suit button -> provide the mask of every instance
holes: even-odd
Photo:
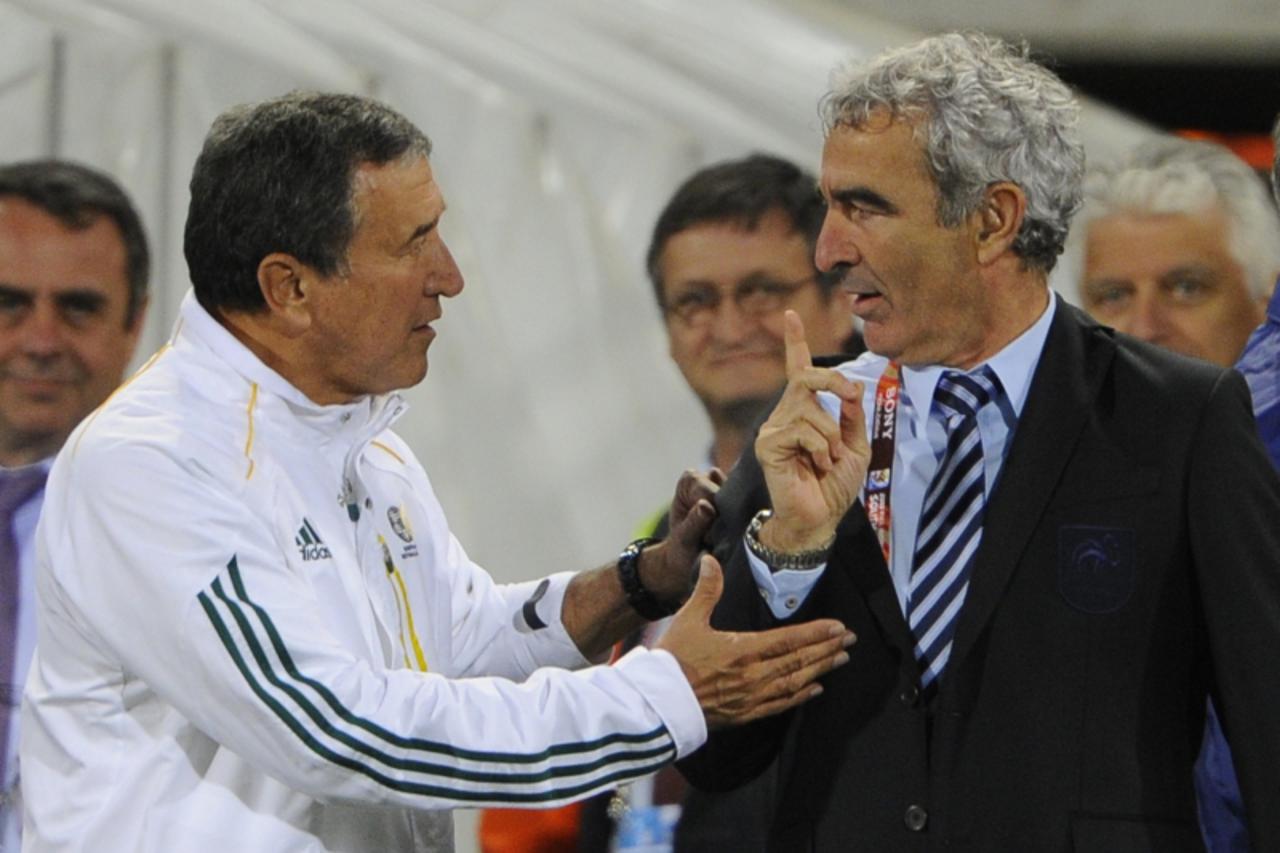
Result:
[[[913,832],[920,832],[925,828],[928,818],[928,812],[921,806],[913,804],[906,809],[904,816],[904,822],[907,828]]]
[[[920,692],[918,687],[914,685],[908,685],[900,694],[899,698],[902,704],[907,707],[914,707],[919,698]]]

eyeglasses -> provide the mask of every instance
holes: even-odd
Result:
[[[817,273],[796,281],[784,282],[765,276],[750,276],[737,283],[732,289],[731,298],[737,310],[745,316],[757,318],[778,312],[786,306],[794,293],[817,278]],[[674,295],[663,307],[664,313],[674,317],[687,326],[699,328],[709,326],[725,299],[724,291],[709,284],[690,287]]]

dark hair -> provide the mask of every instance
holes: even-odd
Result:
[[[662,305],[662,281],[659,261],[666,244],[673,236],[696,225],[727,222],[739,225],[747,230],[755,230],[763,216],[773,211],[783,212],[794,231],[805,236],[811,250],[815,248],[826,210],[814,176],[787,160],[764,154],[753,154],[745,158],[717,163],[699,170],[682,183],[658,217],[647,254],[647,268],[658,302]],[[839,273],[818,274],[817,279],[825,294],[839,282]]]
[[[356,95],[296,92],[263,103],[232,108],[214,120],[195,165],[190,185],[191,198],[184,236],[184,251],[196,297],[205,310],[261,311],[266,307],[256,277],[261,259],[272,252],[286,252],[326,276],[344,271],[347,250],[356,228],[353,194],[355,173],[362,164],[385,164],[409,155],[427,157],[431,148],[429,139],[405,117],[377,101]]]
[[[119,228],[125,250],[126,272],[129,290],[125,319],[127,325],[132,323],[143,305],[150,271],[150,258],[145,232],[139,215],[126,193],[114,179],[102,172],[81,164],[62,160],[43,159],[19,162],[0,166],[0,197],[17,197],[43,210],[74,231],[88,228],[101,216],[105,216]]]

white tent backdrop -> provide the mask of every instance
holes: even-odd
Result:
[[[52,155],[75,158],[112,172],[133,192],[156,247],[152,305],[142,354],[165,340],[188,282],[180,243],[190,168],[211,120],[226,107],[301,88],[357,91],[383,98],[419,124],[435,142],[434,168],[451,207],[441,227],[468,282],[462,296],[445,304],[426,382],[409,394],[413,406],[398,427],[423,460],[460,539],[499,579],[519,579],[605,561],[627,540],[634,524],[667,499],[681,468],[702,463],[708,438],[701,411],[671,364],[643,265],[650,227],[665,198],[691,170],[713,160],[767,149],[815,169],[822,144],[815,105],[835,62],[910,40],[914,35],[867,18],[834,1],[700,0],[204,0],[0,0],[0,160]],[[1083,127],[1091,156],[1107,156],[1149,132],[1136,123],[1091,104]]]

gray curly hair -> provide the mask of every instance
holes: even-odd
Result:
[[[820,110],[826,133],[838,127],[861,127],[881,113],[913,123],[938,192],[938,223],[954,228],[980,207],[986,186],[1007,180],[1020,186],[1027,198],[1027,212],[1012,249],[1028,267],[1048,274],[1063,250],[1071,218],[1080,205],[1085,153],[1077,132],[1079,105],[1068,87],[1050,71],[1029,59],[1026,44],[1014,45],[978,32],[945,34],[882,53],[868,62],[847,65],[833,72],[830,91],[821,99]]]
[[[1258,298],[1270,294],[1280,267],[1280,218],[1256,172],[1228,149],[1215,143],[1168,137],[1142,143],[1120,160],[1092,169],[1085,181],[1085,203],[1077,231],[1084,238],[1092,221],[1114,214],[1199,214],[1217,207],[1225,214],[1228,225],[1228,249],[1243,271],[1251,294]]]

